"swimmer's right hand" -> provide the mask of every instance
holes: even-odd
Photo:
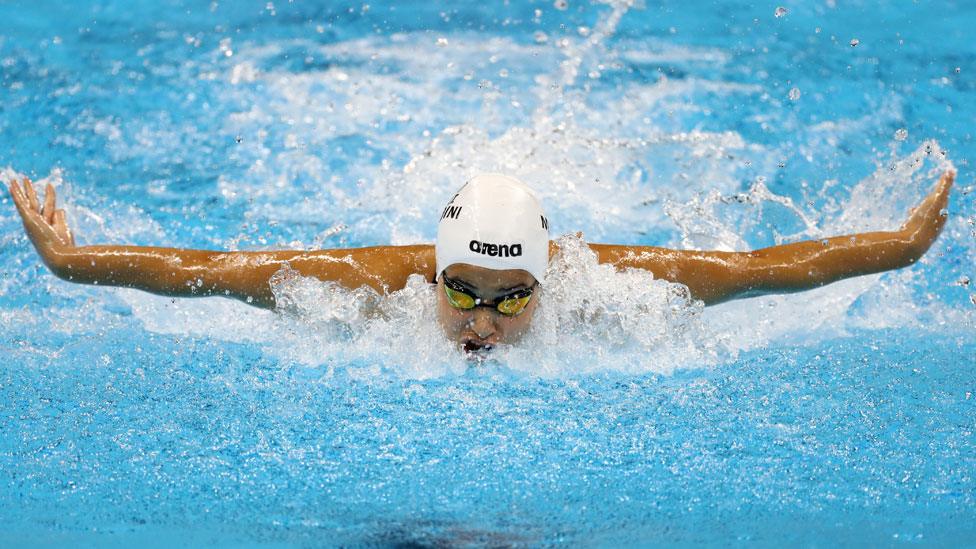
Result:
[[[29,237],[44,262],[57,277],[77,283],[135,288],[159,295],[189,297],[214,295],[238,299],[252,305],[271,308],[277,306],[270,281],[284,266],[302,275],[336,283],[350,289],[366,286],[383,293],[404,288],[411,274],[422,274],[426,280],[434,280],[435,250],[431,245],[385,246],[333,250],[221,251],[119,245],[89,245],[78,247],[67,225],[64,211],[57,208],[54,188],[48,184],[43,207],[32,184],[27,178],[9,183],[9,190]]]
[[[64,209],[56,209],[56,197],[54,187],[48,183],[42,207],[32,183],[27,177],[19,183],[15,180],[9,183],[9,191],[23,222],[28,236],[43,260],[51,269],[56,270],[57,257],[75,247],[73,235],[67,225]]]

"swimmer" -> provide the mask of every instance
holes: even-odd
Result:
[[[30,239],[45,264],[58,278],[79,283],[135,288],[164,296],[227,296],[264,308],[276,307],[269,279],[286,264],[302,275],[336,283],[351,290],[365,286],[386,295],[404,287],[410,275],[418,274],[437,286],[437,316],[448,338],[468,352],[486,351],[499,344],[516,342],[531,322],[545,284],[544,273],[557,247],[549,238],[548,221],[538,200],[525,184],[504,175],[487,174],[474,177],[457,192],[442,211],[435,245],[386,246],[312,251],[242,251],[230,252],[130,246],[77,246],[62,209],[57,209],[54,188],[48,184],[42,205],[30,180],[10,183],[9,190]],[[850,277],[882,272],[911,265],[927,251],[944,227],[946,203],[956,174],[949,170],[897,231],[855,234],[775,246],[748,252],[692,251],[645,246],[588,244],[599,260],[620,269],[641,268],[660,278],[688,286],[691,296],[708,305],[743,297],[808,290]]]

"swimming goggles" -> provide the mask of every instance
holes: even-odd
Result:
[[[516,316],[524,311],[530,300],[537,282],[530,287],[518,290],[500,297],[493,303],[487,303],[475,295],[467,288],[456,280],[443,276],[445,292],[449,303],[455,308],[463,310],[471,310],[477,307],[490,307],[495,309],[500,313],[507,316]]]

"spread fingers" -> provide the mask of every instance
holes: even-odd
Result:
[[[66,243],[73,246],[74,242],[73,236],[70,231],[67,225],[65,211],[62,209],[58,209],[54,211],[53,218],[53,224],[55,231],[62,240]]]
[[[55,207],[55,192],[53,186],[47,183],[45,191],[45,199],[42,214],[47,223],[52,224],[54,223]]]
[[[25,189],[15,181],[10,184],[10,192],[16,207],[22,218],[27,218],[31,213],[30,204]]]
[[[30,180],[24,177],[23,182],[26,196],[31,210],[40,213],[40,205],[37,197],[36,192]]]
[[[12,180],[9,184],[8,189],[11,196],[15,204],[19,210],[24,199],[23,191],[19,185],[16,180]]]

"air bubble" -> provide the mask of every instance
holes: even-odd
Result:
[[[905,141],[908,136],[908,132],[906,128],[901,128],[895,131],[894,137],[896,141]]]
[[[555,0],[553,4],[553,7],[561,11],[566,10],[568,7],[568,1],[566,0]]]
[[[448,39],[443,37],[439,37],[436,41],[436,45],[439,47],[445,47],[449,44]]]
[[[789,99],[793,101],[797,101],[801,96],[801,92],[799,88],[795,87],[794,87],[789,90],[789,94],[788,95]]]
[[[859,39],[855,38],[854,38],[852,40],[851,38],[850,45],[851,47],[855,47],[860,44]]]
[[[787,15],[788,11],[785,7],[780,6],[776,8],[774,12],[774,16],[777,18],[781,18]]]
[[[546,33],[541,31],[536,31],[534,34],[534,39],[536,43],[541,44],[548,42],[548,37]]]

